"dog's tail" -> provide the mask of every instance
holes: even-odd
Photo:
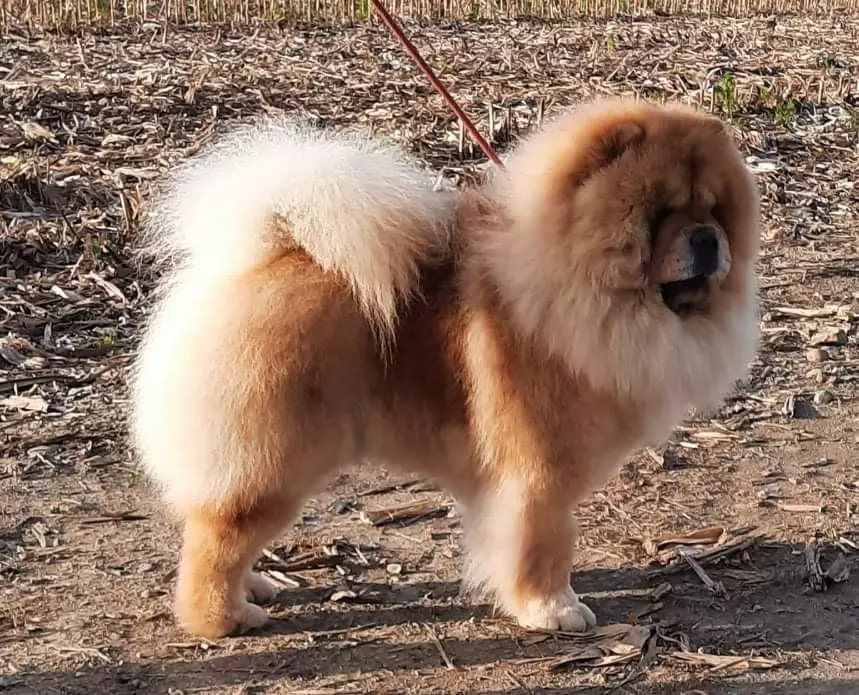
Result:
[[[279,121],[267,121],[237,130],[220,141],[209,152],[181,168],[152,214],[146,247],[162,259],[178,260],[181,267],[216,277],[242,273],[299,245],[324,269],[340,274],[348,281],[362,310],[385,330],[393,327],[398,301],[415,291],[420,265],[447,250],[452,207],[449,195],[433,190],[432,180],[396,148],[355,137],[331,135]]]

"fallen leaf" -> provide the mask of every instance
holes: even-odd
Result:
[[[672,658],[688,664],[699,666],[708,666],[713,671],[721,671],[725,670],[736,671],[745,671],[753,669],[770,669],[779,665],[779,661],[762,657],[718,655],[698,652],[682,652],[678,651],[670,654]]]
[[[639,659],[646,644],[653,633],[653,628],[649,626],[632,625],[623,623],[597,627],[583,633],[553,633],[571,644],[564,653],[549,657],[521,660],[517,663],[541,663],[551,670],[557,670],[571,664],[596,668],[620,664]]]
[[[42,141],[57,142],[54,133],[37,123],[33,122],[24,122],[21,127],[25,138],[29,140]]]

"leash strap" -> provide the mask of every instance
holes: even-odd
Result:
[[[408,38],[399,24],[388,12],[380,0],[370,0],[374,9],[384,24],[399,41],[407,54],[431,82],[433,86],[460,120],[472,138],[489,159],[499,168],[504,168],[500,159],[492,147],[479,132],[472,121],[461,108]]]

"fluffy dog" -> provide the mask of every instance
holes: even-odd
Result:
[[[525,140],[486,185],[463,193],[441,192],[402,153],[381,144],[274,123],[258,124],[231,135],[180,173],[154,212],[153,242],[156,252],[174,262],[143,342],[136,370],[134,432],[144,465],[185,524],[176,600],[177,618],[188,631],[213,638],[262,625],[271,587],[250,569],[259,554],[336,468],[365,460],[402,467],[438,478],[462,504],[469,554],[466,581],[491,593],[500,607],[526,628],[583,630],[596,620],[570,587],[574,505],[609,478],[636,447],[661,441],[690,408],[715,406],[744,373],[757,345],[757,298],[753,267],[760,243],[757,189],[728,131],[718,119],[688,109],[621,100],[591,103],[566,113]]]

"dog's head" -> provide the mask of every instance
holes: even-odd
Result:
[[[550,349],[599,387],[633,392],[640,397],[668,395],[695,403],[717,399],[741,373],[754,352],[756,332],[754,266],[759,244],[758,191],[728,130],[717,118],[680,107],[660,107],[635,100],[593,103],[565,115],[524,142],[497,179],[494,196],[508,222],[482,237],[492,274],[519,327],[545,341]]]

